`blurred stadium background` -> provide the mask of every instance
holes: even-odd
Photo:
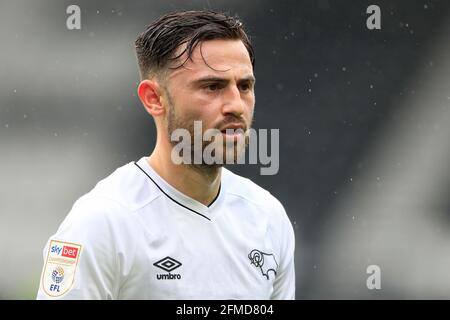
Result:
[[[70,209],[74,201],[119,166],[149,154],[153,148],[155,134],[152,121],[144,111],[135,93],[139,78],[132,44],[146,24],[166,12],[178,9],[208,9],[223,10],[241,17],[252,36],[256,52],[256,97],[255,128],[280,128],[280,172],[274,176],[259,176],[259,166],[251,165],[230,168],[267,188],[282,201],[295,227],[296,245],[297,299],[442,299],[450,296],[450,1],[281,1],[118,1],[1,1],[0,8],[0,299],[35,299],[42,265],[42,249]],[[66,8],[71,4],[80,5],[82,15],[81,30],[66,30]],[[366,9],[371,3],[381,7],[381,30],[369,31],[366,27]],[[368,290],[366,267],[377,264],[381,269],[381,290]]]

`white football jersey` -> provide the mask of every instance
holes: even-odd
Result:
[[[295,244],[293,228],[281,203],[267,191],[250,181],[223,168],[219,193],[211,205],[206,206],[176,190],[157,174],[143,157],[137,162],[131,162],[121,167],[96,185],[94,189],[77,200],[72,209],[53,236],[48,241],[44,250],[44,264],[37,299],[295,299],[294,248]]]

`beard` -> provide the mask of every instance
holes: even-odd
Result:
[[[197,137],[199,134],[198,130],[195,130],[195,122],[199,121],[202,123],[200,119],[196,119],[189,115],[181,115],[177,114],[175,106],[168,92],[167,94],[169,105],[167,117],[167,128],[169,141],[173,147],[179,143],[171,139],[173,133],[178,129],[182,129],[187,130],[191,138],[188,143],[190,152],[187,156],[191,159],[201,159],[201,163],[195,163],[191,161],[192,166],[202,169],[212,169],[221,167],[225,164],[237,163],[239,158],[243,156],[249,143],[249,137],[246,123],[243,119],[233,115],[226,116],[223,120],[212,128],[201,128],[201,137]],[[244,125],[244,129],[243,136],[238,137],[238,139],[222,139],[222,133],[218,130],[230,123],[240,123]],[[208,142],[204,140],[205,132],[209,129],[216,129],[221,136],[215,135],[211,136]],[[204,158],[205,150],[212,150],[211,154],[214,158],[220,160],[212,163]],[[196,140],[201,142],[201,144],[195,144]]]

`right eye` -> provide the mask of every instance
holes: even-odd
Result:
[[[210,91],[218,91],[216,90],[220,89],[219,85],[217,84],[210,84],[206,86],[206,89]]]

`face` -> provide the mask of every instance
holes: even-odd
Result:
[[[248,140],[246,134],[229,134],[230,130],[226,133],[225,129],[240,129],[245,133],[251,126],[255,101],[253,69],[247,49],[240,40],[213,40],[199,43],[192,54],[192,60],[187,60],[183,66],[174,70],[170,70],[165,82],[164,90],[167,97],[167,127],[169,139],[173,131],[180,128],[187,129],[194,138],[194,121],[201,121],[203,133],[209,129],[216,129],[222,131],[221,136],[222,143],[218,151],[225,157],[227,152],[233,152],[234,161],[246,147],[238,142],[239,138]],[[202,145],[203,149],[211,142],[205,141]],[[186,57],[181,57],[182,62]]]

